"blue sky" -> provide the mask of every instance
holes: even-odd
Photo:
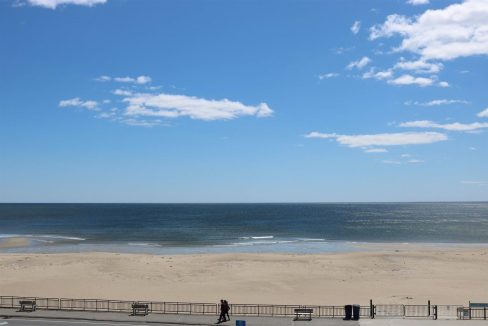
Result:
[[[290,202],[488,200],[487,149],[488,113],[488,0],[449,1],[439,0],[327,1],[53,0],[2,0],[0,6],[0,202]]]

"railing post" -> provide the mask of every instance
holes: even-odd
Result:
[[[434,307],[434,320],[437,320],[438,318],[438,306],[436,305],[432,306]]]
[[[373,319],[374,319],[374,308],[372,299],[370,299],[370,318]]]
[[[483,313],[484,317],[484,320],[486,320],[486,306],[484,306],[483,309],[484,315]]]
[[[431,304],[430,300],[428,300],[428,316],[427,314],[428,318],[430,316],[430,312]]]
[[[471,321],[471,305],[469,308],[469,318]]]

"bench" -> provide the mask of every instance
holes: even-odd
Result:
[[[36,301],[34,300],[21,300],[19,301],[20,307],[20,311],[35,311],[36,309]]]
[[[137,303],[133,303],[132,305],[132,309],[133,313],[132,314],[133,316],[140,315],[148,315],[148,313],[149,309],[148,304]]]
[[[296,308],[295,310],[294,308],[295,317],[294,319],[295,321],[300,320],[304,320],[311,321],[312,319],[312,317],[313,309],[309,308]]]

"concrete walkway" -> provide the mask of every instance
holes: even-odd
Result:
[[[7,321],[11,326],[29,324],[28,320],[36,320],[53,321],[49,324],[43,323],[43,325],[59,325],[56,320],[86,321],[86,323],[76,323],[80,325],[91,325],[99,323],[117,323],[135,325],[151,324],[160,325],[199,325],[212,326],[219,325],[226,326],[235,325],[235,320],[246,320],[246,326],[276,326],[280,325],[305,326],[333,326],[337,325],[350,326],[358,326],[360,322],[354,321],[343,321],[342,319],[322,318],[316,318],[311,321],[293,321],[293,317],[259,317],[231,316],[231,321],[218,324],[216,323],[218,316],[214,315],[184,315],[162,314],[150,314],[146,316],[131,316],[126,313],[92,312],[63,311],[47,310],[38,310],[34,312],[19,312],[13,309],[0,309],[0,318],[7,318],[5,319],[0,319],[0,323]],[[24,324],[18,323],[24,319]]]

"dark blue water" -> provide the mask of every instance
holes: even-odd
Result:
[[[61,248],[72,250],[84,250],[147,247],[153,250],[160,249],[197,248],[204,251],[210,248],[218,248],[222,251],[231,251],[235,248],[252,248],[256,250],[273,251],[279,248],[316,252],[341,242],[411,242],[434,243],[488,243],[488,202],[478,203],[389,203],[367,204],[0,204],[0,240],[15,236],[25,236],[31,240],[30,250],[52,251]]]

